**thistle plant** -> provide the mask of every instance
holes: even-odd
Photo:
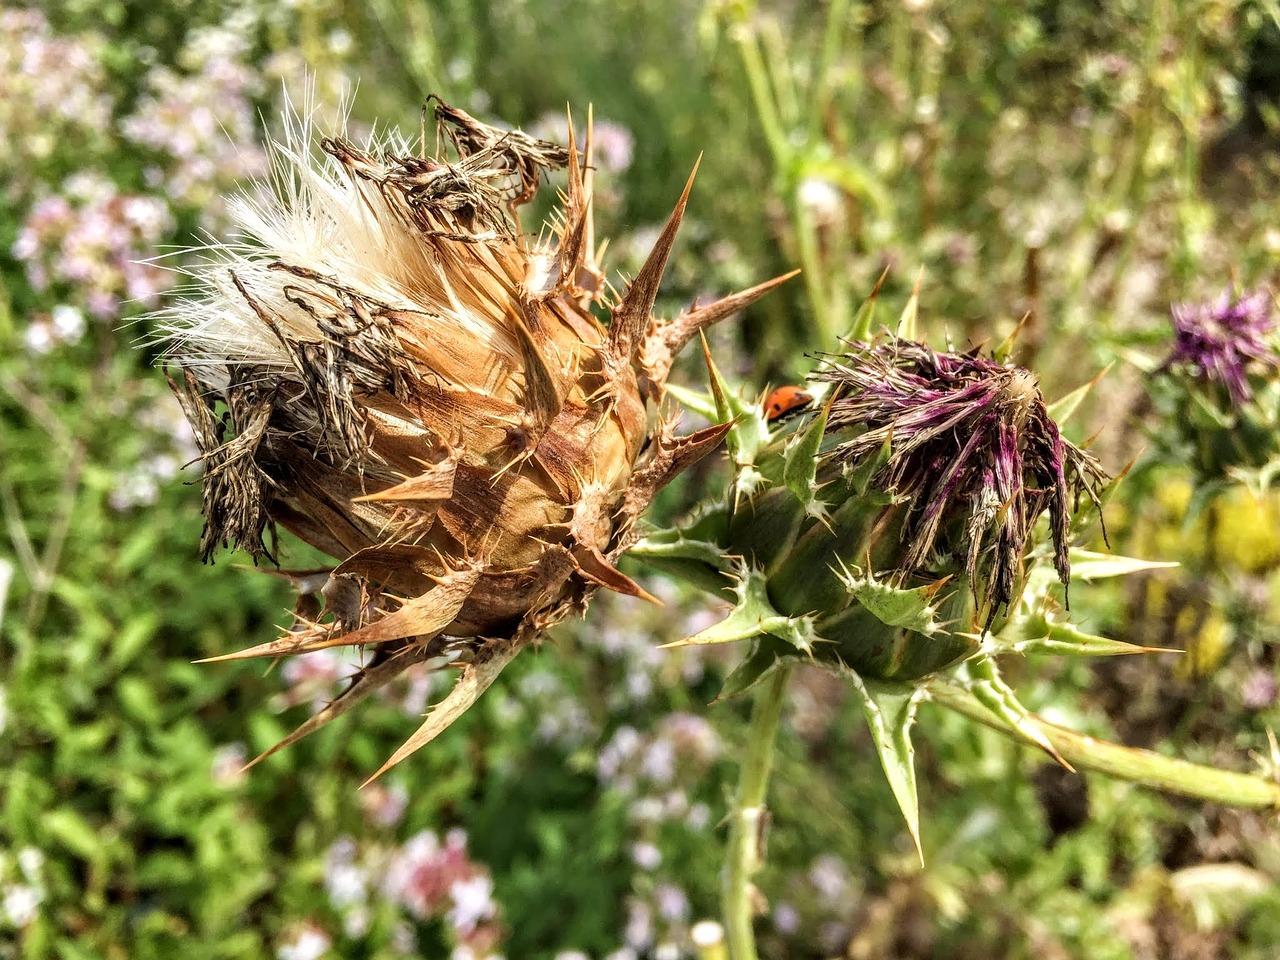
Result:
[[[660,281],[687,203],[692,177],[636,278],[616,297],[603,279],[593,227],[591,134],[580,154],[571,131],[566,147],[491,127],[442,102],[434,102],[438,151],[433,157],[390,134],[361,146],[337,136],[313,144],[309,125],[295,117],[288,136],[274,147],[275,191],[233,204],[244,240],[210,245],[205,263],[192,270],[196,289],[165,314],[172,358],[182,371],[171,381],[196,434],[204,464],[204,557],[229,544],[274,564],[274,528],[283,528],[335,560],[324,570],[283,571],[300,594],[292,625],[283,637],[214,659],[287,656],[340,645],[369,651],[351,686],[273,749],[283,747],[331,721],[414,664],[461,669],[458,683],[379,773],[427,743],[469,707],[517,652],[570,612],[582,612],[598,587],[647,596],[614,562],[633,540],[635,521],[661,487],[720,443],[728,424],[677,436],[674,410],[658,411],[675,355],[694,335],[766,293],[778,280],[665,320],[651,315]],[[568,182],[551,227],[534,240],[523,235],[518,214],[550,171],[565,169]],[[608,310],[607,327],[591,308]]]
[[[299,592],[292,624],[282,637],[213,659],[287,656],[336,646],[360,647],[366,658],[348,688],[263,757],[330,722],[413,665],[460,670],[458,682],[375,777],[430,741],[466,710],[518,652],[603,587],[644,599],[646,591],[616,566],[626,550],[672,577],[733,603],[725,620],[673,645],[743,643],[746,655],[725,680],[721,700],[754,690],[756,704],[734,809],[725,876],[726,937],[733,960],[753,959],[751,876],[760,864],[770,761],[791,670],[809,664],[841,676],[857,691],[880,759],[917,850],[922,851],[911,733],[918,706],[926,697],[1072,764],[1196,796],[1254,806],[1280,804],[1280,785],[1262,778],[1216,771],[1082,737],[1033,716],[1000,675],[1003,655],[1111,656],[1147,649],[1085,631],[1068,614],[1068,585],[1163,565],[1076,549],[1072,540],[1101,512],[1110,484],[1097,459],[1064,438],[1059,427],[1089,388],[1048,404],[1034,375],[1001,351],[938,352],[913,338],[918,300],[914,293],[893,334],[872,335],[876,294],[862,308],[842,352],[822,357],[808,384],[762,403],[742,399],[718,371],[703,340],[711,391],[707,396],[667,383],[676,355],[694,336],[774,288],[784,276],[667,320],[652,315],[659,284],[689,197],[691,178],[642,268],[620,296],[605,282],[593,230],[590,123],[583,150],[500,130],[436,101],[436,153],[388,134],[360,146],[340,136],[312,142],[308,124],[296,120],[274,151],[275,191],[232,205],[245,238],[209,246],[190,295],[165,313],[176,391],[195,431],[204,465],[204,558],[229,545],[275,565],[279,527],[334,559],[321,570],[281,570]],[[733,469],[729,486],[679,529],[642,531],[640,517],[662,486],[725,441]],[[523,233],[518,211],[558,169],[568,178],[550,228],[533,240]],[[712,420],[712,426],[680,436],[668,395]],[[1225,379],[1229,399],[1246,380]]]
[[[1152,372],[1152,388],[1160,412],[1174,428],[1171,442],[1159,433],[1156,444],[1171,458],[1187,461],[1194,469],[1201,498],[1239,481],[1260,493],[1268,489],[1280,468],[1280,337],[1270,292],[1262,289],[1238,294],[1226,290],[1213,302],[1176,304],[1172,309],[1173,342],[1165,359]]]
[[[880,759],[913,841],[923,860],[911,734],[919,703],[928,698],[1046,752],[1067,768],[1092,768],[1195,796],[1264,807],[1280,800],[1280,787],[1263,779],[1211,770],[1086,738],[1046,723],[1029,711],[1002,677],[1000,658],[1012,655],[1110,656],[1148,649],[1088,632],[1070,620],[1067,589],[1073,577],[1089,581],[1167,565],[1075,549],[1071,541],[1102,508],[1111,484],[1094,456],[1064,439],[1057,423],[1078,405],[1091,384],[1053,404],[1046,403],[1034,374],[999,354],[939,352],[912,338],[918,299],[913,295],[895,333],[870,337],[875,294],[861,311],[843,353],[822,358],[805,391],[819,401],[799,426],[786,425],[732,391],[707,355],[713,390],[708,398],[681,395],[711,419],[732,425],[727,437],[735,472],[729,495],[681,529],[654,532],[633,551],[654,566],[703,585],[734,605],[723,621],[673,645],[743,643],[747,653],[725,681],[721,699],[754,690],[756,702],[734,810],[724,891],[728,941],[732,960],[754,959],[751,876],[760,866],[768,773],[788,676],[797,664],[823,668],[848,681],[858,694]]]

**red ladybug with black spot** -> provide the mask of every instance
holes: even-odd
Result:
[[[764,399],[763,408],[766,420],[771,423],[780,423],[807,410],[814,403],[814,397],[801,387],[793,385],[785,385],[774,390]]]

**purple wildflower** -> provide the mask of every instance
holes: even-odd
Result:
[[[818,376],[841,390],[830,411],[828,432],[856,431],[831,450],[833,461],[855,467],[874,460],[887,443],[890,453],[872,481],[892,493],[905,510],[902,537],[907,550],[899,566],[906,573],[920,573],[938,554],[964,557],[964,569],[974,593],[986,604],[986,627],[1014,599],[1023,553],[1034,525],[1045,510],[1049,511],[1056,571],[1064,586],[1070,581],[1068,545],[1071,514],[1082,492],[1099,508],[1098,492],[1106,477],[1096,459],[1063,439],[1048,410],[1035,377],[1029,371],[981,356],[976,349],[965,354],[937,353],[920,343],[893,338],[877,344],[853,343],[852,354],[834,359]]]
[[[1280,694],[1280,685],[1273,674],[1265,669],[1259,669],[1252,672],[1244,681],[1241,687],[1241,695],[1244,706],[1254,710],[1261,710],[1273,705]]]
[[[1172,318],[1175,334],[1172,351],[1161,367],[1161,371],[1176,367],[1186,368],[1198,380],[1219,384],[1225,388],[1231,401],[1237,405],[1252,399],[1252,389],[1247,377],[1251,364],[1273,368],[1280,367],[1280,357],[1274,341],[1276,325],[1272,312],[1272,296],[1267,290],[1257,290],[1237,297],[1227,290],[1213,303],[1183,303],[1172,306]]]

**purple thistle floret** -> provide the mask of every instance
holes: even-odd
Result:
[[[1252,389],[1247,376],[1251,364],[1273,368],[1280,367],[1280,359],[1275,342],[1276,323],[1272,313],[1272,295],[1264,289],[1236,297],[1227,290],[1213,303],[1183,303],[1172,306],[1172,318],[1175,334],[1172,352],[1159,369],[1163,371],[1175,367],[1187,368],[1197,380],[1220,384],[1225,388],[1231,401],[1237,405],[1252,399]]]
[[[873,345],[856,341],[848,355],[835,358],[817,376],[840,389],[829,414],[828,436],[853,433],[830,450],[833,461],[855,467],[875,458],[888,443],[889,456],[872,481],[878,487],[891,491],[907,510],[901,536],[907,549],[900,566],[908,574],[922,572],[939,555],[962,556],[972,590],[986,608],[985,629],[1015,598],[1025,546],[1038,517],[1049,510],[1056,573],[1065,587],[1070,581],[1069,542],[1071,516],[1082,492],[1100,512],[1099,490],[1107,479],[1096,459],[1062,438],[1031,372],[981,356],[977,350],[965,354],[937,353],[921,343],[893,338]]]

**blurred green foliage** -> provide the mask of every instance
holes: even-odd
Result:
[[[714,914],[722,836],[716,828],[746,717],[737,703],[710,707],[726,665],[713,657],[654,650],[705,615],[695,600],[666,590],[667,612],[609,599],[516,665],[474,712],[390,777],[387,796],[356,789],[416,723],[424,691],[402,690],[241,776],[238,765],[275,742],[336,686],[256,665],[191,662],[272,637],[291,602],[286,584],[226,559],[200,566],[198,477],[174,470],[190,453],[139,316],[161,288],[110,287],[117,308],[95,312],[93,292],[154,251],[85,246],[98,271],[60,270],[75,251],[52,233],[43,281],[21,244],[43,201],[64,195],[112,225],[129,196],[158,199],[170,216],[161,245],[189,245],[226,222],[205,196],[230,191],[238,168],[203,151],[252,153],[228,117],[258,108],[266,131],[277,130],[280,80],[330,114],[345,81],[359,79],[351,117],[414,129],[425,93],[525,126],[587,106],[631,137],[630,155],[603,179],[600,217],[615,269],[631,272],[699,154],[705,157],[663,301],[667,310],[804,265],[805,276],[713,334],[720,365],[757,389],[807,370],[806,351],[828,349],[884,266],[893,266],[883,297],[900,305],[923,266],[922,313],[934,341],[1002,340],[1025,315],[1021,353],[1055,397],[1119,361],[1073,424],[1116,472],[1141,452],[1151,412],[1133,356],[1160,358],[1170,302],[1276,279],[1277,7],[1233,2],[885,3],[606,2],[602,0],[220,3],[61,0],[25,9],[7,3],[5,142],[0,228],[0,958],[446,957],[459,938],[456,922],[415,911],[382,884],[420,831],[466,830],[468,858],[491,873],[503,954],[513,958],[690,956],[688,924]],[[1266,817],[1177,803],[1094,777],[1060,780],[1032,753],[926,705],[919,729],[926,868],[918,868],[854,703],[817,673],[800,678],[779,748],[761,949],[775,957],[1273,957],[1280,946],[1280,844]],[[1107,509],[1119,552],[1185,562],[1186,572],[1149,574],[1134,588],[1072,590],[1075,616],[1113,635],[1194,653],[1084,665],[1009,664],[1030,706],[1084,730],[1241,768],[1277,722],[1277,505],[1236,496],[1188,523],[1185,472],[1148,460]],[[345,900],[334,863],[344,837],[354,840],[362,897]],[[75,176],[89,173],[117,193],[78,199]],[[82,79],[93,96],[82,104],[55,84]],[[204,141],[186,136],[209,114],[222,127]],[[389,794],[406,798],[404,811],[378,812]],[[161,118],[145,137],[129,118]],[[286,546],[290,566],[316,560]]]

